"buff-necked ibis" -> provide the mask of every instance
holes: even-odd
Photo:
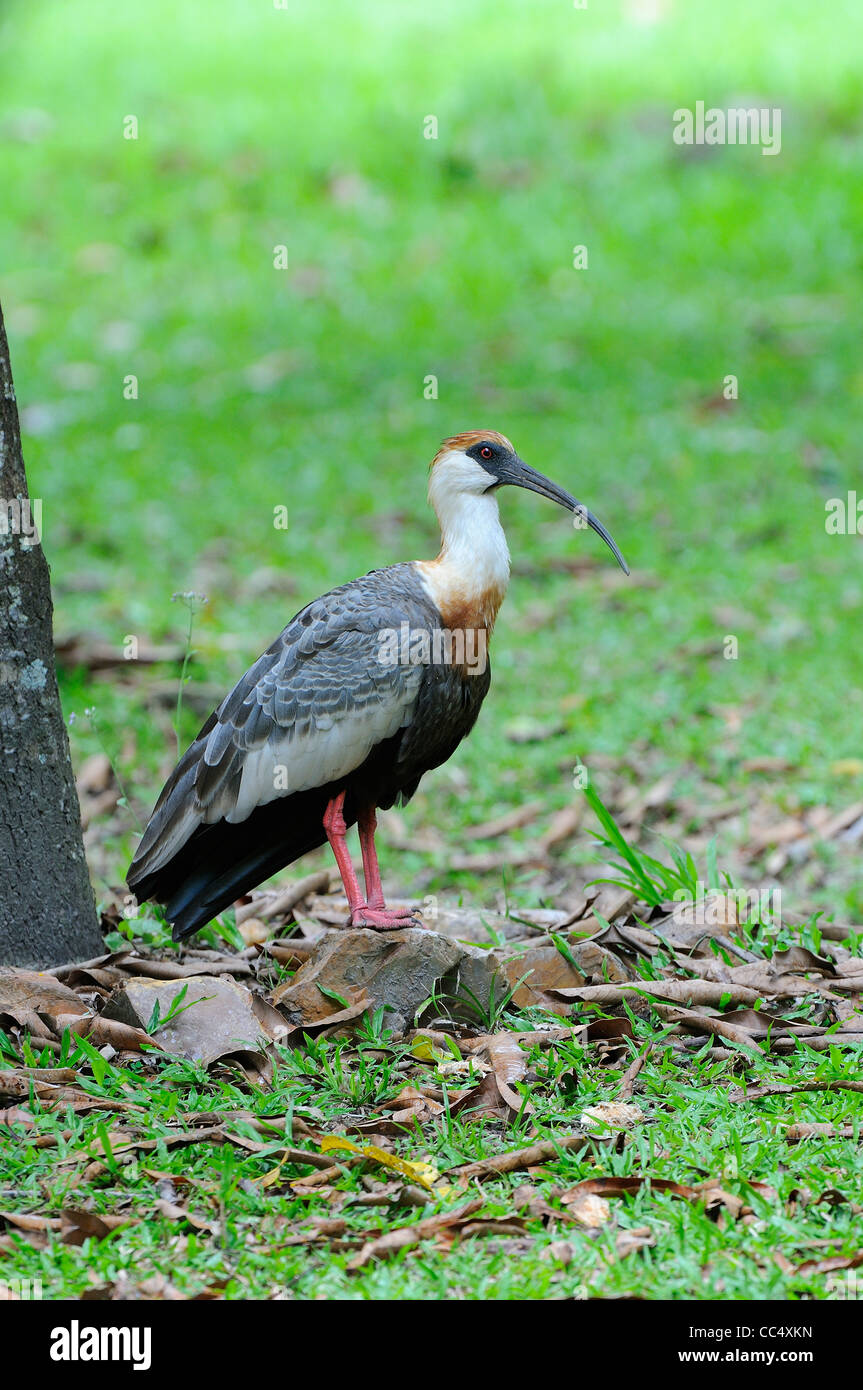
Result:
[[[499,517],[497,491],[506,484],[530,489],[568,509],[603,538],[628,574],[622,555],[603,525],[568,493],[522,461],[509,441],[496,431],[469,431],[445,440],[430,466],[429,500],[441,525],[442,545],[436,560],[395,564],[335,588],[300,611],[207,720],[165,784],[128,872],[128,884],[139,900],[162,901],[177,940],[194,932],[249,890],[328,839],[343,881],[353,926],[389,929],[408,926],[412,914],[385,906],[374,842],[377,810],[410,800],[424,773],[446,761],[474,725],[491,680],[486,647],[510,577],[510,557]],[[346,830],[358,823],[366,895],[362,893],[346,844]]]

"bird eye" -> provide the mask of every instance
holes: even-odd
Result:
[[[493,454],[492,447],[486,444],[480,448],[480,455],[482,458],[487,460],[492,458]]]

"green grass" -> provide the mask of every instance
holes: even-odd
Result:
[[[128,1217],[133,1224],[75,1247],[52,1237],[46,1249],[35,1249],[13,1230],[15,1249],[4,1251],[4,1277],[39,1278],[46,1298],[72,1297],[123,1277],[138,1284],[161,1274],[186,1295],[223,1285],[226,1298],[268,1297],[285,1289],[290,1297],[527,1299],[637,1295],[651,1299],[827,1298],[832,1289],[823,1271],[782,1272],[775,1252],[795,1267],[809,1260],[857,1252],[859,1219],[851,1208],[863,1178],[858,1097],[839,1090],[732,1103],[727,1090],[741,1080],[739,1065],[712,1060],[705,1050],[683,1059],[662,1046],[662,1030],[636,1019],[632,1050],[654,1040],[657,1050],[642,1072],[637,1102],[646,1116],[619,1152],[600,1142],[586,1153],[564,1154],[532,1178],[519,1172],[434,1199],[423,1211],[409,1206],[361,1206],[361,1170],[346,1168],[333,1185],[339,1197],[294,1195],[288,1183],[312,1168],[288,1162],[267,1187],[262,1180],[278,1168],[287,1140],[275,1133],[271,1142],[232,1110],[265,1118],[289,1114],[337,1134],[398,1093],[406,1082],[407,1047],[381,1036],[362,1043],[316,1042],[282,1053],[273,1085],[264,1095],[226,1076],[216,1080],[191,1064],[149,1058],[127,1067],[103,1066],[101,1079],[82,1083],[89,1093],[143,1107],[133,1118],[138,1138],[157,1141],[177,1134],[178,1112],[218,1110],[240,1143],[163,1146],[139,1155],[124,1153],[107,1138],[117,1116],[53,1111],[5,1151],[2,1190],[3,1209],[58,1216],[65,1207]],[[555,1192],[588,1178],[606,1175],[664,1177],[690,1186],[710,1177],[752,1209],[749,1219],[736,1221],[644,1186],[635,1196],[611,1199],[612,1221],[598,1232],[527,1216],[523,1234],[463,1239],[444,1254],[430,1242],[352,1273],[345,1266],[357,1247],[341,1250],[331,1242],[392,1229],[481,1195],[480,1217],[513,1218],[513,1191],[527,1181],[561,1213]],[[573,1130],[584,1106],[615,1095],[620,1075],[573,1041],[532,1054],[530,1092],[538,1134],[561,1137]],[[430,1161],[440,1170],[528,1142],[528,1120],[508,1126],[445,1115],[439,1128],[396,1141],[396,1152],[411,1161]],[[747,1083],[853,1078],[857,1062],[839,1054],[807,1054],[798,1057],[751,1061]],[[783,1139],[787,1124],[812,1121],[854,1124],[854,1140],[816,1138],[792,1146]],[[319,1220],[337,1218],[347,1223],[341,1235],[306,1245],[284,1243]],[[614,1253],[620,1232],[648,1227],[656,1244],[622,1259]],[[187,1208],[196,1226],[160,1215],[156,1205],[174,1176],[172,1200]],[[549,1255],[553,1240],[568,1241],[573,1257],[566,1267]],[[88,1160],[103,1164],[100,1176],[81,1179]],[[55,1147],[35,1147],[33,1135],[58,1136]],[[388,1172],[369,1164],[366,1175],[386,1181]],[[71,1052],[70,1062],[86,1069],[88,1058]],[[845,1199],[817,1200],[830,1188]]]
[[[0,1093],[4,1067],[30,1067],[31,1087],[45,1067],[48,1081],[74,1083],[76,1104],[29,1092],[9,1119],[15,1141],[0,1145],[0,1209],[4,1214],[4,1278],[37,1281],[47,1299],[78,1297],[95,1288],[113,1297],[128,1287],[229,1298],[492,1299],[827,1299],[847,1292],[841,1268],[819,1264],[859,1253],[857,1196],[863,1174],[859,1096],[858,1055],[837,1045],[818,1052],[799,1039],[795,1053],[781,1056],[731,1043],[719,1052],[657,1020],[644,1000],[630,994],[610,1053],[576,1032],[533,1047],[513,1090],[522,1102],[499,1118],[481,1117],[480,1072],[452,1076],[444,1066],[473,1030],[447,1021],[446,999],[429,999],[447,1046],[396,1038],[383,1027],[383,1008],[365,1016],[347,1040],[309,1037],[273,1048],[271,1076],[257,1086],[230,1060],[208,1069],[151,1049],[121,1062],[67,1031],[58,1050],[0,1033]],[[459,1183],[459,1166],[549,1139],[557,1145],[584,1130],[584,1108],[620,1096],[642,1113],[636,1126],[598,1140],[510,1174]],[[409,1250],[351,1267],[364,1243],[478,1198],[475,1221],[510,1223],[502,1229],[461,1236],[444,1248],[430,1237]],[[637,1191],[613,1199],[606,1219],[590,1230],[571,1221],[565,1190],[594,1177],[637,1179]],[[731,930],[728,940],[754,961],[798,941],[817,953],[822,943],[816,924],[790,935],[782,925],[753,921]],[[478,1026],[501,1034],[558,1028],[559,1017],[513,1006],[512,992],[486,1013],[477,999]],[[381,1142],[399,1163],[432,1165],[432,1187],[421,1210],[400,1192]],[[648,885],[666,870],[630,846],[598,802],[610,848]],[[391,1129],[392,1112],[405,1107],[404,1087],[438,1090],[439,1114]],[[335,1149],[326,1184],[300,1193],[292,1184],[314,1173],[328,1138],[376,1155],[362,1162]],[[779,1005],[783,1020],[823,1020],[823,998],[814,995]],[[123,1223],[105,1237],[76,1230],[81,1211]],[[67,1223],[48,1235],[26,1236],[12,1218],[22,1215]],[[671,958],[662,949],[636,963],[638,977],[655,980]],[[163,1019],[155,1009],[148,1028],[151,1036],[186,1007],[183,988]],[[607,1016],[600,1005],[575,1004],[572,1022],[585,1025]],[[831,1124],[835,1132],[793,1141],[789,1125]],[[711,1192],[686,1198],[653,1186],[669,1180],[689,1190],[707,1181]],[[759,1085],[808,1084],[810,1091],[758,1097]],[[637,1056],[643,1065],[625,1095],[622,1079]],[[291,973],[274,965],[271,986]],[[640,1242],[636,1251],[621,1250],[627,1236]],[[552,938],[571,960],[566,940]],[[323,990],[340,1007],[349,1001]]]
[[[766,753],[787,758],[795,770],[765,786],[778,811],[861,796],[861,775],[833,770],[860,751],[859,631],[863,599],[858,538],[825,535],[824,500],[856,486],[863,389],[856,348],[860,315],[860,13],[853,4],[686,5],[658,25],[637,25],[617,8],[446,3],[427,13],[382,0],[370,7],[272,7],[169,5],[147,8],[10,4],[2,21],[7,180],[0,220],[0,254],[32,491],[42,496],[60,631],[95,627],[105,639],[184,633],[172,592],[202,589],[211,600],[197,621],[193,677],[226,689],[306,599],[373,566],[434,552],[437,537],[424,501],[425,464],[446,432],[487,422],[508,432],[524,455],[596,509],[647,586],[604,587],[612,563],[593,534],[573,533],[562,514],[526,494],[502,497],[517,572],[494,639],[494,694],[474,737],[423,790],[411,816],[457,838],[459,825],[539,794],[558,807],[571,795],[571,766],[589,750],[632,757],[637,775],[678,767],[683,795],[710,785],[745,802],[763,782],[739,771],[741,759]],[[94,683],[83,670],[63,678],[68,711],[94,706],[142,815],[152,802],[171,750],[168,720],[147,708],[149,683],[171,670]],[[767,160],[754,148],[681,149],[671,142],[671,112],[682,103],[732,104],[743,91],[784,109],[782,155]],[[814,881],[832,877],[831,910],[860,913],[859,881],[826,849]],[[502,732],[523,711],[566,732],[531,746],[510,744]],[[116,883],[135,837],[132,816],[107,848]],[[405,882],[440,865],[410,853],[384,865]],[[730,411],[702,411],[733,371],[741,397]],[[488,894],[489,882],[440,872],[432,884]],[[72,744],[79,759],[96,745],[86,723],[77,723]],[[589,246],[589,270],[570,268],[575,243]],[[730,737],[720,710],[742,710],[741,731]],[[561,562],[590,558],[587,574],[559,573]],[[421,138],[426,114],[439,116],[439,140]],[[739,637],[738,660],[721,658],[726,633]],[[439,376],[439,400],[422,398],[426,374]],[[121,138],[126,115],[138,116],[139,140]],[[289,270],[272,268],[277,244],[289,246]],[[272,526],[278,505],[289,506],[288,533]],[[138,376],[138,400],[123,399],[126,375]]]
[[[826,535],[824,501],[859,486],[863,383],[859,360],[863,12],[850,0],[820,7],[797,0],[678,1],[658,24],[637,24],[619,3],[576,11],[563,0],[444,0],[432,7],[293,0],[287,12],[247,2],[62,6],[10,0],[0,19],[5,180],[0,213],[0,292],[8,320],[31,490],[42,498],[59,633],[90,628],[121,651],[126,635],[185,642],[186,620],[171,594],[203,591],[181,724],[192,735],[200,683],[226,690],[305,600],[374,566],[435,553],[437,534],[424,502],[425,466],[444,434],[489,424],[599,514],[633,566],[633,582],[618,581],[600,541],[533,496],[501,497],[516,573],[493,640],[493,692],[473,737],[422,787],[405,818],[459,848],[464,827],[536,798],[556,811],[573,797],[572,767],[592,754],[628,758],[626,775],[639,786],[672,769],[688,802],[768,800],[777,816],[861,798],[860,538]],[[443,1260],[427,1250],[348,1277],[342,1256],[293,1247],[258,1257],[299,1204],[255,1185],[274,1159],[224,1146],[165,1151],[152,1166],[200,1178],[195,1199],[226,1222],[218,1241],[190,1231],[178,1261],[176,1226],[155,1217],[96,1244],[17,1253],[15,1265],[68,1292],[128,1267],[166,1271],[184,1289],[227,1278],[229,1297],[289,1285],[297,1295],[549,1297],[578,1287],[661,1297],[822,1295],[824,1279],[783,1276],[769,1252],[829,1236],[841,1251],[855,1243],[849,1206],[820,1205],[783,1215],[792,1188],[860,1183],[858,1146],[838,1139],[785,1148],[773,1124],[850,1114],[847,1097],[817,1094],[731,1107],[723,1088],[729,1064],[663,1054],[643,1070],[650,1123],[612,1163],[682,1180],[719,1171],[732,1144],[745,1155],[733,1191],[754,1174],[781,1194],[773,1205],[753,1197],[757,1221],[720,1227],[690,1206],[656,1194],[614,1204],[621,1224],[655,1226],[657,1247],[616,1264],[602,1242],[581,1237],[565,1272],[538,1258],[549,1234],[531,1225],[532,1251],[513,1257],[488,1240],[464,1243]],[[75,760],[108,747],[133,804],[99,830],[97,893],[117,885],[175,749],[172,700],[153,706],[152,684],[181,678],[181,663],[96,676],[82,668],[61,673]],[[253,1097],[178,1065],[106,1070],[103,1088],[146,1103],[145,1132],[157,1137],[176,1108],[315,1106],[336,1124],[358,1098],[355,1053],[335,1047],[284,1059],[272,1093]],[[97,1119],[50,1115],[39,1126],[74,1131],[57,1149],[7,1148],[4,1205],[95,1203],[147,1211],[157,1187],[136,1162],[85,1192],[56,1160],[82,1144],[98,1153]],[[672,111],[697,102],[782,106],[783,153],[767,160],[754,148],[679,149],[671,142]],[[383,846],[384,879],[490,906],[504,889],[511,910],[537,903],[536,875],[453,873],[444,854]],[[829,845],[786,881],[806,901],[847,922],[863,910],[855,852]],[[564,1126],[585,1100],[615,1091],[596,1061],[555,1050],[541,1065],[576,1068],[568,1110],[553,1075],[531,1083],[541,1123]],[[439,1167],[505,1140],[457,1119],[429,1147]],[[756,1063],[752,1075],[808,1077],[848,1065],[832,1055]],[[560,853],[563,877],[597,876],[597,846],[581,834]],[[529,744],[510,741],[506,731],[523,716],[563,732]],[[792,770],[765,779],[740,766],[762,754],[786,759]],[[550,1167],[555,1183],[592,1172],[590,1159],[569,1157]],[[387,1050],[366,1082],[380,1097],[392,1085]],[[747,840],[746,818],[719,843],[720,863]],[[486,1185],[488,1213],[507,1209],[508,1180]],[[740,382],[733,408],[711,408],[729,372]],[[689,812],[678,825],[680,840],[713,833]],[[573,245],[588,245],[589,270],[572,269]],[[421,138],[426,115],[438,116],[439,140]],[[722,659],[726,634],[739,638],[738,660]],[[285,244],[290,267],[274,270],[273,247]],[[139,139],[122,139],[126,116],[138,117]],[[438,376],[439,399],[423,399],[427,375]],[[272,524],[278,506],[290,509],[287,533]]]

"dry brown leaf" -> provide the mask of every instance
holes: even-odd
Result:
[[[58,1014],[85,1014],[89,1012],[88,1007],[74,991],[48,973],[30,971],[8,966],[0,966],[0,1012],[14,1017],[21,1013],[26,1020],[35,1015],[44,1015],[49,1019]]]
[[[540,1007],[552,1012],[565,1013],[557,1001],[569,988],[584,985],[585,976],[573,967],[554,945],[536,945],[502,962],[502,971],[512,992],[512,1003],[519,1008]]]
[[[29,1034],[39,1047],[56,1048],[59,1032],[55,1020],[45,1021],[39,1014],[19,1007],[14,1011],[0,1011],[0,1029],[14,1036],[21,1033]]]
[[[414,1086],[405,1086],[397,1096],[380,1107],[378,1113],[390,1110],[393,1123],[402,1124],[415,1122],[423,1125],[445,1111],[445,1106],[428,1093],[428,1088],[418,1088]]]
[[[72,1107],[76,1112],[95,1108],[117,1112],[132,1111],[142,1108],[132,1103],[92,1096],[68,1086],[57,1086],[40,1082],[33,1075],[11,1070],[0,1070],[0,1096],[9,1096],[17,1098],[28,1098],[32,1093],[44,1105],[60,1104]]]
[[[540,839],[543,853],[547,855],[552,849],[571,840],[580,827],[585,814],[586,802],[583,799],[570,803],[555,813],[547,829]]]
[[[544,1140],[524,1148],[456,1167],[450,1171],[463,1185],[473,1179],[527,1169],[557,1158],[561,1151],[570,1152],[589,1147],[595,1141],[580,1133],[561,1137],[553,1141]]]
[[[59,1217],[53,1218],[31,1213],[18,1213],[6,1211],[0,1211],[0,1220],[17,1229],[29,1232],[46,1232],[55,1230],[59,1231],[62,1226],[62,1221]]]
[[[815,1273],[828,1273],[841,1270],[854,1269],[863,1264],[863,1251],[850,1256],[835,1256],[822,1259],[810,1259],[795,1267],[793,1271],[796,1275]]]
[[[492,1070],[496,1086],[501,1098],[509,1108],[517,1113],[532,1114],[533,1108],[527,1099],[516,1092],[513,1088],[515,1082],[523,1079],[527,1069],[528,1054],[522,1050],[516,1034],[504,1032],[488,1037],[485,1048]]]
[[[199,976],[246,976],[252,974],[252,968],[249,962],[238,956],[212,952],[205,956],[199,953],[190,954],[190,958],[184,963],[153,958],[128,955],[122,959],[122,968],[125,973],[157,980],[173,980]]]
[[[830,957],[817,955],[801,945],[795,945],[774,954],[770,961],[777,974],[797,974],[804,975],[807,971],[833,977],[837,975],[837,966]]]
[[[370,1009],[371,1004],[365,989],[356,994],[347,1006],[326,1012],[321,1016],[305,1022],[291,1030],[299,1036],[304,1033],[316,1035],[324,1030],[347,1023],[359,1018]],[[288,979],[276,988],[272,997],[273,1004],[277,1005],[294,983],[293,979]]]
[[[631,1021],[626,1017],[592,1019],[588,1024],[586,1034],[587,1042],[596,1042],[603,1041],[612,1044],[619,1041],[620,1045],[615,1051],[622,1050],[624,1045],[623,1040],[632,1038],[633,1030]]]
[[[17,1123],[27,1129],[34,1129],[38,1127],[38,1121],[31,1111],[27,1107],[11,1106],[0,1111],[0,1129],[9,1129]]]
[[[619,1196],[636,1193],[646,1186],[657,1192],[668,1193],[686,1200],[695,1200],[699,1195],[698,1189],[669,1179],[653,1178],[646,1176],[609,1176],[586,1180],[569,1189],[561,1195],[562,1204],[569,1205],[578,1201],[586,1195],[595,1195],[604,1197]]]
[[[643,1051],[636,1056],[623,1074],[618,1098],[620,1102],[628,1101],[633,1094],[636,1080],[652,1049],[649,1043]]]
[[[652,1246],[656,1243],[655,1237],[648,1226],[620,1231],[617,1235],[615,1242],[617,1256],[621,1259],[644,1248]]]
[[[827,1079],[794,1083],[777,1083],[751,1088],[736,1088],[728,1093],[728,1098],[733,1102],[747,1101],[775,1095],[810,1092],[850,1090],[854,1092],[863,1093],[863,1080],[847,1079]]]
[[[785,1141],[792,1144],[816,1137],[825,1138],[835,1137],[836,1131],[835,1126],[831,1123],[797,1123],[787,1126],[784,1132]]]
[[[697,1184],[696,1189],[704,1202],[707,1215],[715,1215],[722,1209],[726,1210],[735,1221],[748,1209],[742,1199],[724,1189],[713,1180],[707,1180],[706,1182]]]
[[[647,980],[626,984],[616,984],[567,988],[555,988],[553,992],[563,998],[611,1007],[620,1005],[625,1000],[636,999],[640,996],[699,1006],[756,1005],[762,997],[758,992],[735,985],[702,980]]]
[[[123,1216],[106,1215],[73,1208],[62,1208],[61,1240],[64,1245],[81,1246],[88,1239],[104,1239],[114,1230],[127,1225],[133,1224],[139,1219],[133,1215]]]
[[[218,1223],[211,1222],[189,1211],[187,1207],[164,1198],[160,1198],[155,1204],[155,1210],[162,1216],[170,1221],[181,1222],[191,1225],[194,1229],[218,1233],[220,1228]]]
[[[513,1190],[511,1194],[511,1201],[516,1210],[524,1213],[529,1217],[546,1221],[563,1219],[564,1213],[552,1206],[546,1196],[542,1194],[530,1183],[526,1183]],[[554,1188],[549,1195],[558,1195]]]
[[[567,1202],[569,1214],[579,1225],[589,1229],[598,1229],[609,1221],[611,1217],[611,1209],[607,1200],[598,1194],[590,1192],[578,1193],[571,1201],[565,1196],[563,1200]]]
[[[448,1243],[457,1237],[466,1239],[476,1236],[494,1235],[519,1236],[525,1231],[525,1222],[517,1217],[502,1218],[488,1217],[478,1217],[458,1226],[448,1225],[441,1234],[441,1238]]]
[[[694,1011],[667,1006],[652,1000],[652,1006],[657,1014],[665,1021],[678,1024],[686,1031],[696,1033],[712,1033],[745,1048],[756,1051],[761,1051],[751,1035],[742,1028],[731,1024],[722,1019],[700,1014]]]
[[[614,1101],[616,1102],[600,1102],[584,1109],[578,1119],[583,1128],[603,1133],[608,1129],[629,1129],[645,1120],[645,1115],[639,1106]]]
[[[140,1051],[144,1044],[161,1050],[161,1044],[143,1030],[104,1016],[99,1015],[64,1020],[58,1016],[58,1024],[69,1028],[74,1034],[84,1037],[96,1047],[111,1046],[117,1050]]]
[[[423,1219],[409,1226],[400,1227],[367,1241],[359,1252],[348,1261],[347,1269],[358,1270],[379,1259],[385,1258],[401,1250],[415,1246],[423,1240],[437,1236],[449,1228],[465,1224],[483,1205],[482,1199],[476,1199],[457,1209]]]
[[[573,1246],[565,1241],[557,1240],[544,1247],[540,1251],[540,1257],[545,1260],[553,1261],[566,1267],[571,1263],[574,1256]]]
[[[583,1030],[580,1025],[554,1026],[549,1024],[545,1029],[513,1032],[508,1035],[518,1041],[523,1049],[529,1049],[535,1046],[546,1047],[552,1046],[556,1042],[568,1039],[576,1040]],[[484,1034],[471,1038],[464,1037],[456,1040],[461,1051],[472,1055],[485,1049],[489,1038],[497,1035]],[[427,1030],[416,1030],[415,1036],[434,1036],[446,1046],[446,1034],[433,1034]]]

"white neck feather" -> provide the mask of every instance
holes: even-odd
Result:
[[[479,489],[487,486],[488,480],[474,462],[461,454],[451,454],[434,467],[429,487],[429,500],[437,516],[441,528],[442,548],[436,560],[418,566],[438,605],[452,601],[457,597],[467,601],[493,596],[492,605],[495,613],[505,593],[510,575],[510,557],[494,493]]]
[[[490,493],[484,495],[458,494],[435,500],[435,510],[441,527],[442,547],[438,564],[452,574],[466,594],[482,592],[491,589],[505,591],[510,577],[510,557],[505,535],[500,522],[496,497]]]

